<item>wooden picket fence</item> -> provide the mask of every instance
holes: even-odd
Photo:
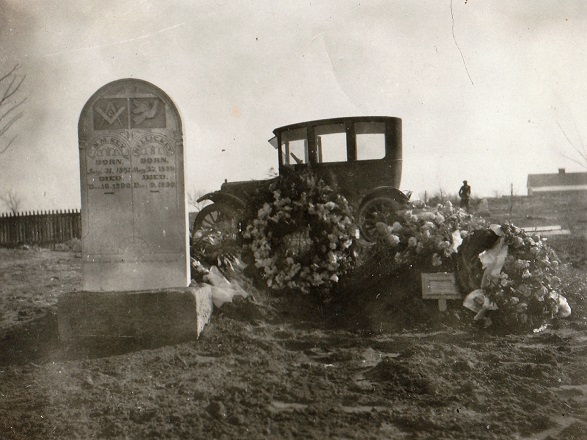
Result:
[[[52,210],[54,211],[34,212],[4,213],[0,215],[0,247],[10,247],[24,245],[52,246],[59,243],[64,243],[74,238],[81,239],[81,216],[79,210]]]

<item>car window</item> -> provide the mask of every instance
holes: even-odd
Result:
[[[301,128],[299,129],[286,131],[281,134],[281,142],[280,149],[282,156],[282,162],[285,164],[305,164],[309,162],[308,145],[306,128]]]
[[[315,126],[316,148],[318,156],[318,163],[327,162],[343,162],[347,161],[347,145],[346,128],[345,124],[330,124],[332,125]]]
[[[357,160],[367,160],[380,159],[384,158],[386,153],[385,146],[385,124],[378,122],[359,122],[355,124],[356,136]]]

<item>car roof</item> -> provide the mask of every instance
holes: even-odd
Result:
[[[337,124],[349,122],[380,122],[401,121],[401,118],[386,116],[353,116],[351,117],[343,117],[323,119],[314,120],[296,123],[276,128],[272,131],[276,136],[281,132],[304,127],[315,125]]]

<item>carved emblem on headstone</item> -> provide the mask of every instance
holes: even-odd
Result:
[[[94,106],[94,128],[97,130],[103,129],[126,128],[128,124],[128,113],[126,99],[113,98],[109,99],[99,100]]]
[[[132,100],[132,118],[131,127],[136,128],[140,127],[145,128],[165,128],[165,117],[164,104],[160,99],[138,98]]]

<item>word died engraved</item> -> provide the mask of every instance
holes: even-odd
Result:
[[[174,143],[166,136],[159,134],[146,134],[138,139],[132,146],[133,161],[142,168],[144,168],[146,172],[133,174],[133,182],[139,182],[140,188],[145,188],[154,193],[159,192],[163,189],[172,189],[176,187],[177,177],[177,173],[175,161],[175,152]]]
[[[115,135],[106,135],[98,138],[91,142],[87,150],[86,163],[87,184],[89,190],[98,190],[111,193],[116,190],[131,188],[132,182],[130,170],[130,149],[123,138]]]

